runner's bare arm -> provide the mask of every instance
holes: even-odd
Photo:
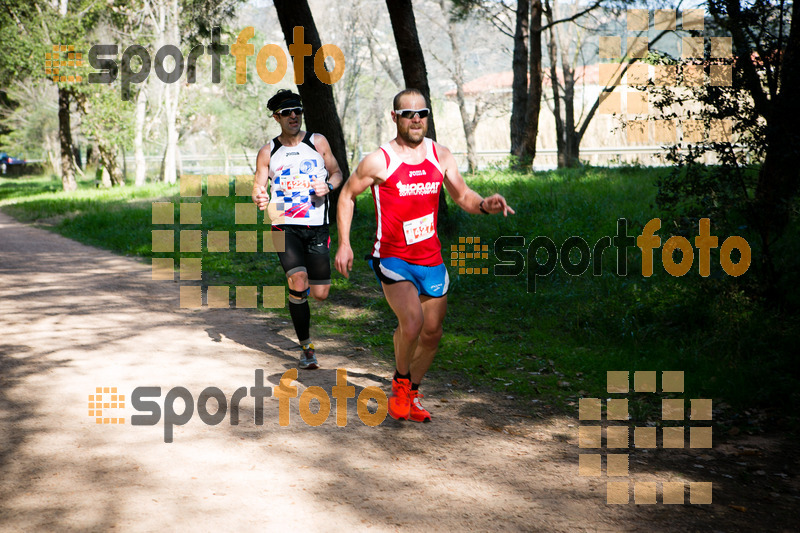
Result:
[[[338,236],[339,243],[335,258],[335,267],[343,276],[348,277],[353,263],[353,253],[350,244],[350,231],[356,197],[372,185],[383,181],[386,168],[383,152],[377,150],[369,155],[360,163],[343,188],[340,194],[337,209],[337,216]]]
[[[467,212],[473,214],[481,213],[481,207],[490,214],[496,214],[502,212],[505,216],[516,213],[506,202],[505,198],[498,193],[485,198],[469,188],[458,171],[457,162],[449,149],[436,142],[436,148],[444,175],[444,182],[446,189],[457,205]]]
[[[266,187],[269,179],[270,145],[268,144],[260,149],[257,156],[257,164],[252,195],[253,200],[260,210],[265,210],[269,202],[269,198]]]
[[[315,134],[313,141],[315,147],[322,157],[324,161],[325,167],[328,173],[327,182],[335,189],[339,188],[343,181],[343,176],[337,161],[332,153],[329,142],[322,134]],[[323,179],[321,184],[316,182],[318,180],[312,180],[312,185],[315,189],[315,193],[319,196],[323,196],[331,191]]]

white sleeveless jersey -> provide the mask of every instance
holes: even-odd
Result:
[[[319,197],[315,194],[311,184],[311,178],[315,176],[327,176],[323,158],[315,149],[313,143],[313,134],[307,132],[303,140],[296,146],[288,147],[281,144],[277,137],[270,142],[270,162],[269,167],[270,201],[284,216],[280,223],[285,224],[309,226],[328,225],[328,196]]]

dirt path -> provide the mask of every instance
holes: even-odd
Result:
[[[253,398],[241,400],[240,425],[231,425],[228,417],[216,426],[203,425],[196,411],[188,424],[174,428],[174,443],[164,443],[164,418],[155,426],[131,426],[130,391],[139,386],[162,387],[161,407],[170,388],[183,386],[196,398],[206,386],[219,387],[228,399],[238,387],[253,387],[255,369],[263,369],[265,384],[274,387],[286,370],[295,367],[296,354],[289,324],[244,310],[179,310],[178,283],[150,280],[150,267],[137,260],[113,255],[0,216],[0,530],[266,530],[289,529],[307,531],[484,530],[567,531],[741,529],[758,516],[730,508],[723,479],[714,489],[715,504],[708,506],[606,505],[605,478],[578,477],[577,421],[566,418],[526,418],[511,401],[491,395],[461,395],[444,390],[429,390],[428,403],[435,420],[430,424],[398,423],[389,419],[376,428],[366,426],[357,418],[355,401],[348,401],[348,426],[336,427],[334,403],[329,419],[319,427],[307,426],[300,418],[297,399],[291,400],[290,426],[279,427],[277,398],[265,398],[264,425],[253,422]],[[340,339],[322,339],[316,344],[324,369],[299,372],[298,393],[315,384],[331,393],[336,368],[345,368],[357,394],[368,385],[388,390],[389,367]],[[88,396],[98,387],[116,387],[127,399],[125,408],[105,412],[126,419],[125,425],[97,425],[87,411]],[[632,476],[647,475],[659,480],[701,480],[680,473],[699,459],[686,452],[683,460],[653,473],[631,461]],[[781,506],[767,509],[766,515],[784,512]]]

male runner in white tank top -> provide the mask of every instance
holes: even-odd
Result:
[[[341,171],[324,136],[303,131],[301,127],[303,109],[300,96],[288,90],[281,90],[266,103],[281,128],[281,134],[259,150],[252,198],[261,211],[266,209],[272,222],[272,234],[278,249],[281,236],[285,242],[285,250],[277,253],[288,278],[290,315],[303,353],[298,366],[304,369],[317,369],[318,365],[310,335],[310,311],[307,299],[308,294],[321,301],[327,298],[330,287],[330,271],[328,219],[329,193],[340,186],[343,180]]]
[[[394,333],[396,368],[387,412],[394,418],[425,422],[431,421],[430,413],[421,406],[418,388],[435,355],[441,337],[449,280],[441,255],[441,246],[436,233],[439,191],[442,183],[458,206],[472,214],[515,214],[501,195],[495,194],[484,199],[468,187],[459,173],[455,159],[447,148],[426,138],[428,110],[424,96],[417,89],[406,89],[395,96],[391,115],[397,129],[397,137],[369,155],[361,162],[342,190],[338,204],[339,247],[335,259],[335,268],[347,278],[352,267],[353,253],[350,244],[350,231],[355,198],[367,188],[371,187],[376,207],[377,231],[370,264],[381,284],[388,303],[398,318],[398,326]]]

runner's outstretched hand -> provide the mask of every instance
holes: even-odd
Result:
[[[491,214],[497,214],[501,212],[507,217],[509,213],[511,214],[515,214],[515,212],[507,203],[504,197],[499,194],[494,194],[484,199],[483,206],[486,211]]]

